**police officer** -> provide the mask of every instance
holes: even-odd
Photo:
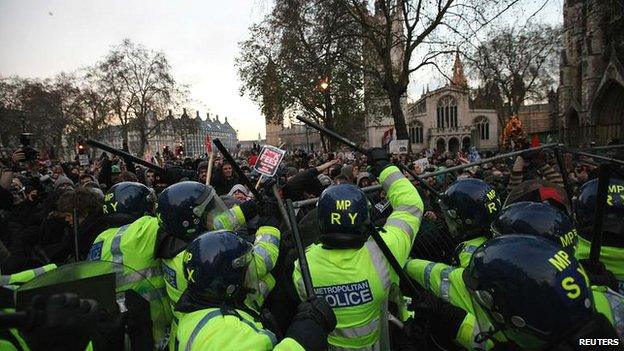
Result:
[[[449,330],[446,334],[455,335],[455,342],[469,349],[477,347],[487,349],[492,347],[491,343],[486,340],[474,341],[480,329],[476,324],[462,279],[463,269],[457,269],[441,264],[418,259],[408,262],[407,269],[409,275],[436,296],[440,297],[446,302],[463,309],[469,314],[458,313],[443,303],[433,301],[433,305],[440,310],[433,314],[444,314],[431,319],[443,321],[439,329]],[[507,236],[514,236],[521,232],[525,236],[532,235],[544,238],[560,246],[564,257],[573,257],[576,240],[576,231],[570,218],[560,210],[544,203],[520,202],[509,206],[502,210],[498,219],[493,222],[492,229],[494,237]],[[624,317],[624,311],[617,307],[622,303],[622,297],[603,286],[592,286],[594,299],[606,302],[603,306],[604,313],[615,326]]]
[[[152,304],[163,304],[166,316],[152,316],[154,320],[163,321],[164,325],[154,324],[153,331],[155,340],[163,340],[171,318],[171,314],[165,289],[165,283],[161,271],[160,262],[154,254],[157,241],[156,233],[158,229],[158,222],[154,214],[156,199],[154,192],[143,184],[134,182],[122,182],[113,186],[105,196],[104,213],[113,214],[133,219],[130,223],[117,228],[110,228],[101,233],[93,242],[87,259],[93,261],[101,260],[114,262],[130,268],[123,276],[117,276],[117,286],[131,288],[141,285],[142,280],[147,279],[154,289],[138,291],[145,300]],[[152,313],[163,310],[160,308],[151,308]]]
[[[182,313],[177,332],[180,350],[321,350],[327,347],[327,335],[336,326],[336,320],[332,310],[323,299],[308,300],[300,304],[293,322],[286,333],[286,338],[279,343],[274,334],[263,326],[254,310],[248,308],[244,301],[248,292],[253,289],[257,268],[253,253],[253,246],[231,231],[218,231],[203,234],[190,243],[184,254],[184,272],[188,282],[187,288],[175,307]]]
[[[470,178],[457,180],[444,192],[440,205],[451,236],[463,242],[458,245],[453,262],[457,266],[465,267],[469,261],[472,253],[477,247],[491,237],[490,224],[496,219],[501,208],[501,201],[493,188],[489,184],[479,179]]]
[[[614,274],[618,282],[617,290],[624,294],[624,224],[622,220],[624,216],[624,180],[615,178],[610,178],[608,188],[607,203],[604,209],[602,245],[600,252],[600,263],[604,264],[607,270]],[[598,178],[585,183],[581,188],[579,196],[575,198],[573,202],[575,217],[579,230],[579,244],[576,253],[576,259],[585,259],[589,257],[593,233],[596,203],[596,197],[598,186]],[[601,271],[603,267],[587,267],[592,271]]]
[[[156,256],[162,260],[162,270],[170,303],[172,308],[186,288],[187,282],[184,275],[182,262],[184,250],[190,242],[203,232],[218,229],[235,229],[257,214],[257,210],[255,201],[248,201],[229,209],[223,203],[212,187],[201,183],[188,181],[177,183],[166,188],[158,197],[158,232],[154,231],[153,235],[158,237]],[[260,217],[254,243],[254,257],[258,263],[259,274],[258,291],[246,301],[250,307],[259,311],[265,298],[276,283],[269,273],[274,267],[278,257],[281,233],[277,228],[279,221],[276,217],[279,213],[275,203],[267,200],[260,207]],[[180,313],[174,313],[172,332],[174,333]],[[175,348],[175,341],[172,337],[170,346]]]
[[[473,312],[479,324],[482,338],[490,338],[497,333],[503,334],[509,342],[498,345],[496,349],[507,350],[569,350],[578,349],[580,339],[608,339],[613,344],[620,343],[617,335],[606,314],[610,313],[610,307],[602,301],[594,299],[586,274],[576,259],[568,255],[560,246],[545,238],[532,235],[514,235],[494,238],[478,248],[463,273],[463,279],[473,305]]]
[[[317,296],[322,297],[332,306],[338,321],[336,329],[331,333],[328,341],[333,349],[389,349],[388,339],[382,340],[382,336],[387,336],[387,306],[391,288],[398,284],[398,278],[374,240],[370,239],[370,204],[362,191],[353,184],[341,184],[327,188],[320,196],[317,206],[320,233],[320,244],[314,244],[308,247],[306,254]],[[373,173],[382,185],[393,210],[379,233],[401,265],[406,262],[421,221],[423,204],[417,190],[396,166],[392,166],[385,150],[378,148],[370,150],[369,161]],[[295,262],[293,280],[300,299],[305,295],[299,265]]]

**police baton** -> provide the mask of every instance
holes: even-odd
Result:
[[[386,258],[393,269],[399,277],[400,281],[404,282],[409,291],[410,295],[419,301],[420,295],[420,291],[422,291],[422,288],[418,288],[404,270],[393,254],[375,227],[371,224],[368,228],[370,234]]]
[[[260,201],[262,199],[261,195],[250,181],[236,162],[233,158],[229,152],[221,142],[219,138],[214,138],[213,142],[219,151],[224,157],[231,165],[234,171],[243,183],[253,194],[256,200]]]
[[[561,150],[562,144],[558,147],[553,148],[554,155],[558,165],[562,178],[564,184],[564,188],[568,197],[568,201],[572,202],[573,193],[569,178],[568,172],[565,166],[565,164]],[[572,217],[574,213],[568,213],[568,215]]]
[[[296,116],[298,120],[322,133],[327,135],[339,142],[351,148],[356,151],[366,155],[368,154],[368,150],[363,148],[359,146],[354,142],[339,134],[327,128],[322,126],[315,122],[301,116]],[[397,166],[403,171],[406,172],[416,180],[421,186],[438,199],[441,199],[441,197],[433,187],[432,187],[407,167],[399,163]]]
[[[15,328],[21,328],[32,324],[34,318],[33,314],[26,311],[18,311],[14,312],[0,312],[0,330],[4,329]]]
[[[78,212],[76,208],[72,208],[72,226],[74,236],[75,254],[75,258],[76,262],[80,261],[81,260],[79,256],[79,239],[78,241],[79,233],[79,228]]]
[[[567,149],[566,151],[570,153],[574,154],[591,158],[597,160],[599,160],[620,165],[620,166],[624,166],[624,161],[622,160],[604,156],[600,156],[595,154],[584,152],[579,151],[575,150],[571,150]]]
[[[165,174],[166,170],[159,166],[144,160],[119,149],[117,149],[108,145],[92,139],[89,139],[85,142],[89,145],[100,149],[108,152],[114,155],[116,155],[124,159],[124,160],[139,164],[160,173],[161,174]]]
[[[316,296],[314,291],[310,272],[305,252],[300,235],[298,225],[294,211],[293,203],[290,199],[286,199],[286,209],[291,226],[292,230],[292,235],[295,241],[295,244],[299,259],[299,263],[301,274],[307,297],[308,298],[313,298]]]

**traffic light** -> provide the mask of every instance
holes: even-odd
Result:
[[[80,142],[77,145],[78,154],[81,155],[85,154],[86,153],[86,149],[84,144]]]

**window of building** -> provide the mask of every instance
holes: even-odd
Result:
[[[474,123],[476,128],[477,128],[477,132],[480,140],[489,140],[489,133],[490,135],[489,126],[489,120],[484,116],[480,116],[475,119]]]
[[[409,131],[410,139],[410,143],[415,144],[419,144],[423,143],[423,127],[422,123],[418,122],[414,123],[414,124],[410,125]]]
[[[446,95],[438,100],[437,109],[437,128],[456,128],[458,124],[457,103],[456,99],[450,95]]]

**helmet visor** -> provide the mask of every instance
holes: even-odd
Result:
[[[439,205],[443,213],[443,216],[448,228],[449,232],[452,236],[456,238],[461,236],[463,227],[461,219],[459,215],[455,209],[450,207],[443,201],[439,199]]]
[[[508,340],[512,341],[524,350],[542,350],[546,348],[553,337],[550,333],[545,332],[533,327],[526,322],[522,317],[513,315],[510,318],[509,313],[499,310],[495,301],[493,293],[487,290],[473,290],[467,285],[467,289],[469,293],[473,310],[477,325],[480,331],[475,340],[482,342],[490,339],[494,339],[499,341]]]
[[[219,196],[217,196],[215,191],[211,189],[210,191],[206,191],[203,196],[199,200],[197,206],[192,210],[195,217],[199,218],[203,221],[205,228],[209,231],[223,229],[231,229],[214,224],[218,223],[218,219],[224,217],[230,218],[228,209]]]

